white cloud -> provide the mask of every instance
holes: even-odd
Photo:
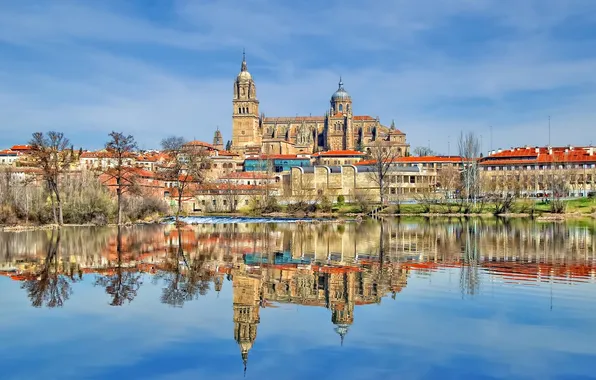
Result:
[[[586,48],[596,37],[587,35],[585,41],[563,40],[552,36],[555,27],[568,26],[575,18],[593,14],[596,5],[581,0],[566,2],[513,1],[467,0],[448,2],[422,2],[400,1],[318,3],[314,6],[263,1],[229,3],[180,1],[160,20],[147,18],[115,2],[92,6],[74,2],[30,3],[20,7],[4,5],[0,17],[0,48],[12,53],[0,65],[0,129],[10,144],[26,140],[34,130],[60,129],[76,135],[75,143],[98,147],[109,130],[120,130],[135,134],[143,147],[154,147],[169,133],[210,140],[217,124],[229,139],[231,124],[231,86],[238,68],[241,48],[248,48],[249,68],[255,77],[262,110],[268,115],[323,114],[341,73],[353,98],[355,112],[379,117],[387,124],[394,118],[399,128],[406,132],[412,145],[426,145],[430,135],[433,148],[447,153],[447,136],[456,136],[461,129],[474,129],[485,135],[485,149],[489,125],[494,125],[494,147],[524,144],[545,144],[543,131],[548,115],[565,125],[565,131],[553,129],[553,143],[581,145],[596,140],[593,105],[596,95],[596,57]],[[453,17],[485,19],[487,28],[503,28],[508,32],[470,45],[459,54],[441,41],[456,26]],[[476,31],[461,29],[456,37]],[[431,34],[439,42],[427,44]],[[541,102],[529,101],[541,95]]]

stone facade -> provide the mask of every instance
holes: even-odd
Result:
[[[372,202],[379,202],[379,187],[371,172],[371,167],[365,166],[344,165],[339,167],[317,166],[310,168],[292,168],[288,181],[288,195],[296,201],[312,201],[323,195],[333,200],[342,195],[349,203],[360,197],[364,197]],[[424,170],[418,167],[394,167],[386,177],[387,189],[387,196],[389,201],[396,200],[413,199],[417,195],[428,191],[436,185],[437,172]]]
[[[246,60],[243,58],[241,69],[234,83],[232,129],[232,150],[242,154],[292,154],[303,153],[310,154],[321,151],[340,150],[357,150],[364,151],[377,141],[382,140],[398,147],[398,151],[405,156],[410,152],[405,133],[396,129],[393,121],[390,127],[382,125],[378,117],[353,115],[352,98],[345,89],[340,78],[338,89],[331,97],[329,110],[322,116],[268,117],[259,113],[259,101],[257,100],[255,83],[247,68]]]

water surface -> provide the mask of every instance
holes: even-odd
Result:
[[[447,219],[443,220],[407,219],[338,224],[295,222],[289,223],[231,223],[221,220],[176,229],[172,224],[121,228],[65,228],[59,231],[0,232],[0,322],[2,379],[95,379],[110,378],[175,379],[218,378],[289,379],[318,378],[330,379],[561,378],[593,378],[596,359],[596,252],[595,222],[571,223]]]

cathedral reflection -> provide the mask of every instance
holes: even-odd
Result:
[[[160,225],[117,228],[65,228],[59,231],[0,232],[0,274],[20,282],[33,307],[59,307],[69,300],[75,283],[91,276],[94,286],[104,288],[108,305],[120,306],[133,302],[144,280],[161,287],[160,301],[174,307],[179,307],[211,291],[220,292],[227,279],[232,285],[234,334],[246,370],[249,352],[255,343],[262,309],[287,304],[321,307],[329,311],[331,326],[338,335],[338,344],[342,344],[354,321],[354,308],[379,303],[386,297],[395,298],[406,286],[411,274],[428,275],[454,267],[459,269],[462,295],[472,296],[481,290],[481,272],[508,282],[560,281],[565,282],[596,281],[596,245],[594,239],[595,223],[573,224],[486,220],[441,220],[413,219],[406,221],[393,220],[339,224],[222,224],[186,226],[182,228]]]

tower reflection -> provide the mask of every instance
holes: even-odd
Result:
[[[505,283],[529,283],[547,281],[575,283],[596,281],[596,223],[543,223],[519,221],[445,219],[441,220],[415,219],[338,224],[221,224],[186,226],[182,228],[160,225],[120,228],[65,228],[59,231],[0,232],[0,274],[19,282],[33,307],[59,307],[68,301],[77,283],[90,277],[94,285],[105,289],[108,305],[123,306],[134,301],[139,289],[147,283],[162,287],[160,301],[172,307],[181,307],[213,290],[219,293],[228,279],[232,287],[234,335],[246,371],[249,353],[256,341],[261,309],[286,304],[320,307],[329,310],[331,327],[338,335],[338,343],[343,345],[354,322],[354,309],[395,297],[405,289],[412,274],[432,276],[436,272],[458,269],[462,297],[472,297],[482,291],[482,272]]]

